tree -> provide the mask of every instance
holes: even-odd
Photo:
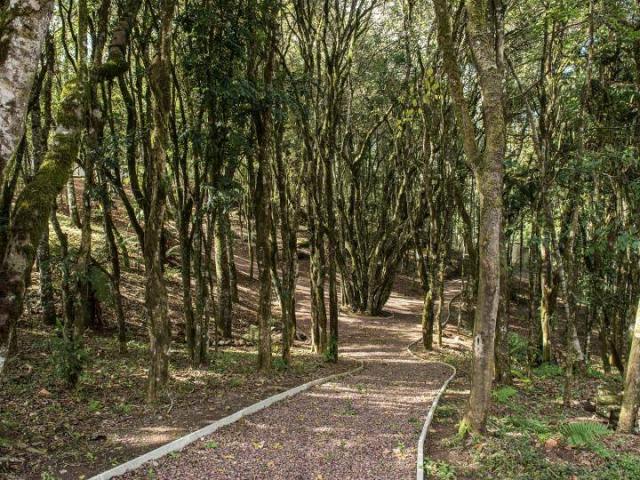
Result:
[[[0,6],[0,57],[0,180],[3,176],[6,166],[14,154],[23,134],[26,118],[28,103],[46,33],[48,28],[54,1],[39,0],[34,2],[27,1],[3,2]]]
[[[172,27],[174,10],[177,3],[173,0],[164,0],[161,4],[161,15],[155,56],[149,70],[150,85],[155,101],[153,112],[153,130],[151,140],[151,154],[146,173],[146,197],[149,201],[149,211],[145,221],[144,244],[145,274],[145,309],[149,323],[150,349],[151,354],[147,395],[147,400],[151,403],[157,401],[159,395],[166,387],[169,376],[169,347],[171,339],[171,330],[167,313],[167,295],[162,262],[162,234],[166,209],[166,187],[165,173],[167,165],[167,151],[169,147],[169,117],[171,106],[171,62],[170,58],[173,31]]]
[[[638,409],[640,405],[640,301],[639,303],[635,318],[635,323],[632,340],[631,349],[628,358],[624,382],[624,393],[617,431],[623,433],[632,433],[637,423],[637,419]]]
[[[505,121],[503,103],[503,32],[504,8],[500,2],[469,1],[465,6],[468,17],[466,29],[474,66],[477,70],[479,86],[482,96],[482,112],[486,138],[486,145],[482,154],[477,143],[474,128],[464,94],[459,68],[452,43],[449,10],[446,0],[434,0],[438,29],[438,39],[460,130],[467,159],[471,164],[477,180],[480,200],[478,293],[473,336],[473,352],[472,385],[467,410],[460,427],[462,431],[469,429],[476,431],[484,430],[490,401],[493,376],[495,331],[500,292],[500,240],[502,225],[503,162],[505,149]]]

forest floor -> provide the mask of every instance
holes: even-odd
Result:
[[[450,373],[448,366],[420,361],[407,352],[407,346],[421,335],[419,320],[423,301],[417,296],[394,292],[386,307],[394,316],[386,318],[342,314],[340,318],[340,349],[342,358],[364,361],[364,369],[357,373],[314,388],[223,428],[183,450],[146,465],[119,478],[134,479],[177,479],[256,480],[269,478],[275,480],[311,479],[320,480],[407,479],[415,476],[418,437],[432,398]]]
[[[425,478],[444,480],[461,479],[549,480],[554,479],[585,480],[640,480],[640,440],[637,435],[617,435],[604,417],[606,412],[595,406],[598,387],[616,385],[620,389],[621,379],[619,373],[604,374],[596,351],[592,353],[591,364],[584,373],[575,378],[571,406],[565,409],[562,400],[564,377],[563,369],[556,363],[538,365],[529,372],[526,359],[526,307],[522,297],[517,297],[512,304],[510,320],[510,348],[512,356],[513,385],[507,386],[496,386],[493,393],[493,403],[488,420],[488,434],[482,437],[472,436],[463,440],[458,434],[458,425],[464,413],[470,386],[470,345],[471,333],[464,321],[459,332],[455,325],[447,326],[442,347],[437,347],[434,352],[425,353],[421,346],[417,350],[425,359],[445,361],[457,367],[458,373],[439,403],[428,439],[425,452]],[[459,289],[458,281],[448,283],[446,298],[450,299]],[[555,350],[560,352],[560,331],[554,331]]]
[[[56,373],[59,343],[54,328],[43,325],[40,316],[37,279],[28,292],[24,314],[19,327],[19,355],[8,364],[0,381],[0,478],[11,480],[42,480],[86,478],[142,454],[267,397],[314,379],[353,369],[358,363],[347,358],[336,365],[325,362],[324,358],[310,353],[308,342],[296,341],[292,353],[292,365],[287,369],[279,360],[278,332],[274,332],[274,372],[266,377],[256,373],[257,354],[255,346],[243,339],[250,325],[255,322],[258,282],[250,278],[246,251],[242,242],[238,239],[236,253],[240,301],[234,305],[234,344],[210,349],[210,363],[207,368],[191,369],[186,351],[183,332],[180,276],[178,268],[168,266],[169,315],[172,323],[171,376],[167,394],[158,405],[151,407],[145,404],[148,340],[143,310],[144,288],[144,270],[138,257],[135,237],[121,225],[123,235],[130,246],[130,266],[123,269],[123,292],[129,337],[126,354],[119,354],[111,308],[103,308],[105,327],[100,331],[89,330],[84,337],[86,367],[76,388],[70,391]],[[96,224],[93,240],[95,258],[99,261],[106,259],[106,248],[100,227]],[[78,241],[79,233],[64,214],[58,216],[72,243]],[[308,309],[302,291],[298,313],[302,331],[309,332],[305,325]],[[56,255],[58,247],[52,234],[52,250]],[[274,318],[278,315],[277,302],[274,302]]]

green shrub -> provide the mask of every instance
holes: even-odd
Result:
[[[89,411],[94,413],[102,409],[102,405],[100,401],[95,399],[93,399],[89,401],[88,408]]]
[[[114,306],[114,300],[113,293],[111,289],[111,282],[107,273],[102,269],[94,265],[90,265],[88,274],[91,287],[98,301],[106,305]]]
[[[598,444],[598,440],[602,437],[610,435],[612,433],[605,425],[595,422],[586,422],[580,422],[568,423],[560,426],[559,430],[566,439],[568,444],[575,447],[592,447]]]
[[[435,461],[430,459],[426,459],[423,464],[423,468],[425,473],[425,478],[429,479],[446,480],[455,480],[457,477],[455,468],[451,465],[443,461]]]
[[[289,366],[281,357],[276,357],[278,358],[273,359],[272,363],[273,367],[276,371],[281,372],[287,370]]]
[[[534,374],[539,377],[545,379],[543,378],[548,378],[557,377],[563,375],[563,369],[559,365],[552,363],[543,363],[538,367],[534,370]]]
[[[441,418],[447,418],[456,416],[458,412],[458,410],[455,406],[451,405],[439,405],[436,411],[436,417]]]
[[[53,337],[51,343],[52,354],[51,359],[55,368],[55,372],[56,376],[65,381],[69,386],[73,387],[77,384],[83,369],[84,365],[88,359],[88,355],[81,342],[75,337],[70,339],[59,333],[63,328],[59,323],[57,327],[58,334]]]
[[[494,400],[498,403],[502,404],[506,404],[511,398],[517,395],[518,391],[514,387],[510,386],[504,386],[494,391],[493,394]]]
[[[508,342],[510,355],[513,360],[517,363],[523,365],[527,363],[527,359],[528,351],[529,344],[528,339],[514,332],[510,332],[508,336]]]

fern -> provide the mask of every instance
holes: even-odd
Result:
[[[539,377],[544,379],[549,378],[560,376],[563,374],[563,369],[556,364],[550,363],[543,363],[538,367],[534,370],[534,374]]]
[[[573,423],[568,423],[560,426],[559,430],[566,439],[568,444],[575,447],[590,447],[595,446],[600,438],[611,434],[610,430],[605,425],[595,422],[577,422]]]
[[[496,390],[493,394],[494,398],[497,403],[504,404],[508,402],[511,398],[515,396],[518,392],[514,387],[510,386],[505,386]]]
[[[529,345],[528,339],[514,332],[510,332],[508,336],[509,352],[512,359],[514,359],[517,363],[526,364]]]
[[[505,422],[518,432],[522,433],[527,432],[531,432],[540,435],[547,434],[550,430],[548,425],[538,419],[520,416],[510,416],[505,418]]]

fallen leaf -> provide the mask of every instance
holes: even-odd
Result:
[[[558,447],[558,440],[553,438],[549,438],[551,439],[546,440],[544,445],[545,447],[545,449],[550,450]]]
[[[47,398],[50,397],[51,397],[51,393],[45,388],[43,387],[37,392],[38,396]]]

